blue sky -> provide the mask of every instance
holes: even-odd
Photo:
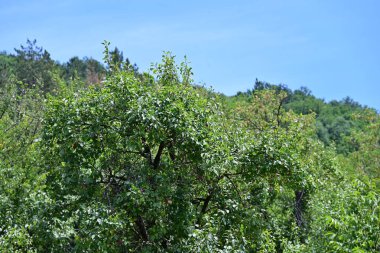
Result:
[[[37,40],[39,45],[49,51],[54,59],[64,62],[73,56],[89,56],[102,60],[102,41],[107,40],[123,51],[125,56],[138,65],[141,70],[147,70],[152,62],[159,62],[163,51],[171,51],[180,62],[185,54],[190,61],[195,74],[194,79],[228,95],[252,88],[256,78],[275,84],[282,83],[293,89],[305,86],[312,90],[313,94],[328,101],[349,96],[361,103],[380,110],[380,0],[290,0],[286,1],[276,0],[185,1],[143,0],[93,0],[89,1],[73,0],[62,1],[42,0],[0,0],[0,50],[11,52],[28,38]]]

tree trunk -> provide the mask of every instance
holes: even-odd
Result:
[[[301,228],[304,226],[304,220],[303,216],[304,202],[305,198],[304,197],[305,191],[303,190],[299,191],[295,191],[295,203],[294,210],[296,221],[298,227]]]

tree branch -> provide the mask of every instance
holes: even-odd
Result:
[[[202,199],[203,200],[203,204],[196,224],[200,225],[201,219],[206,212],[209,204],[213,196],[213,190],[211,190],[209,194],[206,198]]]
[[[159,167],[161,159],[161,157],[163,150],[165,147],[165,143],[163,142],[161,142],[158,149],[157,153],[153,162],[153,167],[155,170]]]
[[[135,223],[137,226],[140,237],[145,241],[149,241],[149,235],[148,235],[144,221],[141,215],[138,215],[137,219],[136,219]]]
[[[142,156],[146,158],[148,160],[149,164],[153,165],[152,164],[152,159],[151,150],[147,143],[146,144],[146,140],[143,136],[142,141],[142,142],[144,149],[142,153]]]
[[[175,151],[173,145],[173,141],[169,142],[169,143],[168,147],[170,159],[171,159],[173,163],[176,159]]]
[[[281,99],[277,109],[276,116],[277,126],[280,127],[281,121],[280,117],[281,111],[281,107],[282,109],[283,104],[285,101],[286,97],[282,99]]]

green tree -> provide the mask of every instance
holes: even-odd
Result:
[[[81,80],[85,80],[87,75],[87,66],[86,61],[79,58],[80,57],[75,56],[75,57],[70,58],[68,62],[63,66],[65,70],[65,76],[66,80],[73,80],[77,78],[78,78]]]
[[[206,172],[209,167],[202,156],[211,155],[210,150],[215,137],[212,132],[217,130],[217,104],[211,100],[200,96],[196,89],[188,84],[189,72],[187,66],[176,67],[172,56],[166,55],[154,71],[157,78],[154,86],[144,84],[131,73],[125,71],[115,72],[107,78],[103,88],[85,90],[80,95],[52,101],[47,114],[43,140],[49,174],[47,181],[51,195],[68,205],[67,210],[57,211],[58,216],[62,223],[72,227],[66,234],[57,239],[63,248],[73,245],[75,249],[91,248],[93,250],[112,249],[117,251],[124,247],[138,251],[158,248],[170,248],[188,236],[188,229],[195,224],[204,211],[198,211],[194,202],[203,197],[208,188],[207,180],[211,180],[211,172]],[[96,227],[92,215],[86,212],[99,213],[100,224]]]
[[[8,53],[2,52],[4,53],[0,53],[0,88],[4,88],[6,86],[10,79],[12,74],[14,75],[15,61],[15,57],[7,54]]]
[[[47,72],[53,80],[54,92],[47,93],[42,76],[47,67],[39,68],[44,51],[29,41],[30,48],[23,47],[18,57],[0,53],[0,247],[2,252],[301,252],[379,252],[379,193],[376,187],[379,165],[379,115],[373,110],[364,108],[349,98],[328,103],[315,98],[306,87],[293,92],[283,85],[278,86],[256,81],[255,88],[232,98],[225,97],[193,84],[192,71],[186,60],[178,66],[170,53],[164,53],[161,63],[153,65],[150,73],[139,74],[118,49],[109,52],[109,43],[105,43],[105,67],[94,59],[73,57],[68,63],[60,66],[66,81],[60,79],[57,65]],[[28,63],[38,73],[35,85],[17,75],[21,65]],[[23,61],[16,60],[23,53]],[[326,146],[319,142],[317,137],[324,141]],[[335,154],[334,144],[340,154]]]
[[[303,235],[302,240],[307,234],[308,215],[307,213],[308,199],[318,185],[317,178],[321,175],[325,175],[333,172],[331,164],[331,157],[322,153],[322,147],[314,140],[315,132],[315,125],[314,114],[301,116],[296,114],[291,111],[285,111],[284,106],[287,96],[287,92],[272,90],[262,90],[253,94],[250,104],[244,103],[236,108],[234,115],[240,121],[251,131],[249,133],[253,142],[251,149],[247,149],[249,152],[248,166],[254,168],[252,178],[258,177],[261,181],[268,182],[272,189],[279,187],[285,190],[283,194],[277,194],[277,198],[283,201],[279,201],[273,198],[271,204],[264,208],[275,208],[276,212],[281,213],[281,206],[288,209],[289,206],[293,206],[293,213],[289,213],[287,217],[279,217],[289,226],[281,231],[290,230],[291,224],[296,224]],[[280,237],[276,239],[278,246],[283,238]],[[287,240],[290,240],[289,234]]]
[[[24,92],[19,93],[20,85],[12,75],[3,86],[0,86],[0,200],[0,247],[2,252],[32,252],[38,248],[33,243],[33,232],[36,219],[43,217],[39,215],[44,210],[46,202],[46,196],[43,192],[44,174],[40,174],[39,165],[39,153],[36,147],[41,126],[44,103],[38,89],[33,89],[23,88]]]
[[[357,150],[351,153],[347,156],[340,156],[340,159],[343,164],[353,175],[355,178],[358,174],[362,177],[367,177],[375,182],[380,187],[380,116],[373,110],[367,109],[362,113],[353,115],[353,120],[366,123],[363,129],[355,129],[350,135],[346,137],[346,142],[350,142],[357,146]]]
[[[40,86],[44,92],[49,92],[53,91],[57,84],[55,83],[54,73],[57,72],[56,65],[54,61],[50,58],[50,54],[45,50],[41,47],[37,46],[37,40],[30,41],[28,38],[26,46],[21,45],[20,49],[15,49],[16,53],[15,75],[18,80],[26,84],[28,88]]]
[[[380,196],[378,190],[376,190],[375,185],[368,182],[356,179],[351,181],[340,178],[339,182],[332,180],[319,189],[314,199],[311,200],[314,213],[314,218],[311,224],[309,251],[314,252],[378,252],[380,249]]]
[[[131,72],[116,69],[108,75],[103,87],[87,89],[76,95],[52,100],[46,115],[43,142],[46,166],[48,170],[47,187],[50,197],[58,202],[53,212],[55,223],[47,221],[53,231],[60,231],[45,247],[55,245],[56,250],[102,250],[119,251],[126,248],[132,251],[211,251],[265,251],[284,248],[280,241],[285,238],[293,244],[298,240],[297,232],[286,232],[291,228],[296,231],[297,222],[302,222],[303,217],[294,218],[294,212],[288,212],[283,205],[294,204],[294,191],[312,188],[313,173],[321,164],[313,164],[320,156],[313,154],[314,146],[307,138],[312,117],[301,118],[286,113],[276,104],[277,98],[271,93],[264,93],[264,97],[256,97],[259,104],[268,98],[273,99],[274,106],[254,114],[261,130],[229,120],[222,115],[217,98],[191,85],[191,70],[186,63],[176,66],[173,55],[165,54],[162,63],[153,66],[154,83],[139,79]],[[278,210],[287,214],[275,216]],[[280,194],[280,188],[285,189],[285,194]]]

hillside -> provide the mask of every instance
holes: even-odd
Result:
[[[305,86],[293,91],[283,85],[275,85],[256,80],[252,89],[229,97],[193,84],[191,67],[184,63],[178,64],[170,53],[165,53],[149,73],[143,73],[117,48],[110,50],[108,42],[104,43],[104,64],[90,58],[73,57],[66,63],[59,63],[33,40],[26,43],[13,53],[2,52],[0,58],[0,251],[6,252],[380,252],[380,115],[374,110],[347,98],[327,102],[314,96]]]

